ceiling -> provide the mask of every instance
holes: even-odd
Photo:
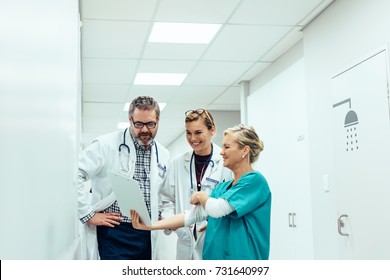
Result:
[[[81,41],[82,91],[82,144],[88,145],[95,136],[115,130],[119,122],[127,121],[127,112],[123,111],[125,103],[140,95],[148,95],[167,105],[161,114],[158,139],[163,145],[167,146],[184,132],[184,111],[189,109],[204,108],[211,110],[228,111],[240,109],[240,82],[251,80],[302,38],[302,28],[327,7],[334,0],[142,0],[80,0],[80,11],[82,23]],[[148,37],[155,22],[214,23],[223,24],[210,44],[184,44],[148,43]],[[134,85],[133,81],[137,72],[189,73],[181,86],[156,86]]]

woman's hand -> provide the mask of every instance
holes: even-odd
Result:
[[[199,228],[198,232],[203,232],[207,229],[207,225],[202,226],[201,228]]]
[[[199,191],[201,192],[196,192],[192,195],[190,199],[190,203],[194,205],[198,205],[200,204],[204,209],[207,200],[208,200],[209,197],[208,196],[205,192]]]
[[[152,229],[140,221],[140,218],[138,213],[134,210],[130,210],[131,222],[134,228],[138,229],[139,230],[150,230]]]
[[[195,194],[194,192],[190,198],[190,204],[196,205],[200,204],[200,202],[198,196],[198,192],[195,192]]]
[[[131,221],[134,228],[141,230],[151,230],[172,229],[176,229],[184,226],[185,217],[184,214],[178,214],[162,220],[156,221],[152,223],[152,226],[148,226],[141,222],[140,219],[139,214],[134,210],[130,210]]]

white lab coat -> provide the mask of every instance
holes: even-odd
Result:
[[[85,174],[86,179],[91,181],[92,194],[85,192],[82,176],[79,176],[78,189],[78,202],[79,218],[84,217],[93,211],[97,212],[103,210],[112,204],[115,200],[111,184],[107,175],[107,170],[112,170],[132,178],[135,171],[136,154],[134,144],[127,129],[125,140],[130,149],[128,172],[122,171],[121,165],[127,166],[128,153],[127,149],[123,147],[121,153],[121,157],[119,157],[119,145],[123,143],[123,135],[124,131],[119,131],[101,136],[95,140],[91,145],[81,152],[79,160],[79,170],[80,174]],[[169,161],[169,151],[157,142],[152,146],[150,175],[151,183],[150,198],[151,196],[151,220],[156,221],[159,217],[159,191],[167,173],[157,166],[157,161],[156,144],[158,152],[158,160],[161,166],[167,168]],[[82,258],[89,259],[98,259],[96,231],[96,226],[85,224],[81,226],[80,235],[80,244],[85,246],[82,250]],[[155,259],[157,254],[156,247],[157,232],[152,232],[151,236],[152,246],[152,258]],[[123,213],[123,215],[129,216],[129,213]]]
[[[197,187],[195,169],[195,160],[191,161],[193,151],[189,151],[176,158],[170,163],[166,180],[163,187],[160,192],[162,201],[162,218],[166,218],[181,213],[190,214],[194,207],[189,202],[192,193],[197,191]],[[197,233],[197,241],[195,241],[193,234],[193,226],[180,228],[175,231],[178,237],[177,244],[177,259],[202,259],[202,254],[205,232]],[[233,176],[231,171],[223,166],[223,161],[220,155],[221,148],[213,143],[213,151],[212,162],[208,165],[201,182],[201,190],[209,195],[218,183],[224,180],[230,180]],[[204,221],[196,224],[197,230],[208,223]],[[190,162],[192,165],[191,169],[192,173],[192,187],[191,189]],[[165,231],[166,235],[171,232]]]

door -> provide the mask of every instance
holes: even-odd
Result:
[[[336,181],[338,205],[338,212],[335,218],[335,229],[339,231],[340,259],[390,259],[390,133],[387,67],[388,63],[386,50],[382,50],[356,64],[332,78],[333,108],[333,124],[335,155]]]
[[[307,131],[307,113],[304,68],[304,60],[300,59],[248,97],[248,123],[254,126],[260,137],[264,142],[265,147],[254,167],[262,172],[267,179],[272,193],[271,228],[271,240],[270,259],[313,259],[313,245],[312,222],[309,161]]]

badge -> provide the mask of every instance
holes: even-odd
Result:
[[[161,163],[158,163],[158,172],[160,177],[163,178],[165,175],[166,170],[166,166],[161,165]]]

